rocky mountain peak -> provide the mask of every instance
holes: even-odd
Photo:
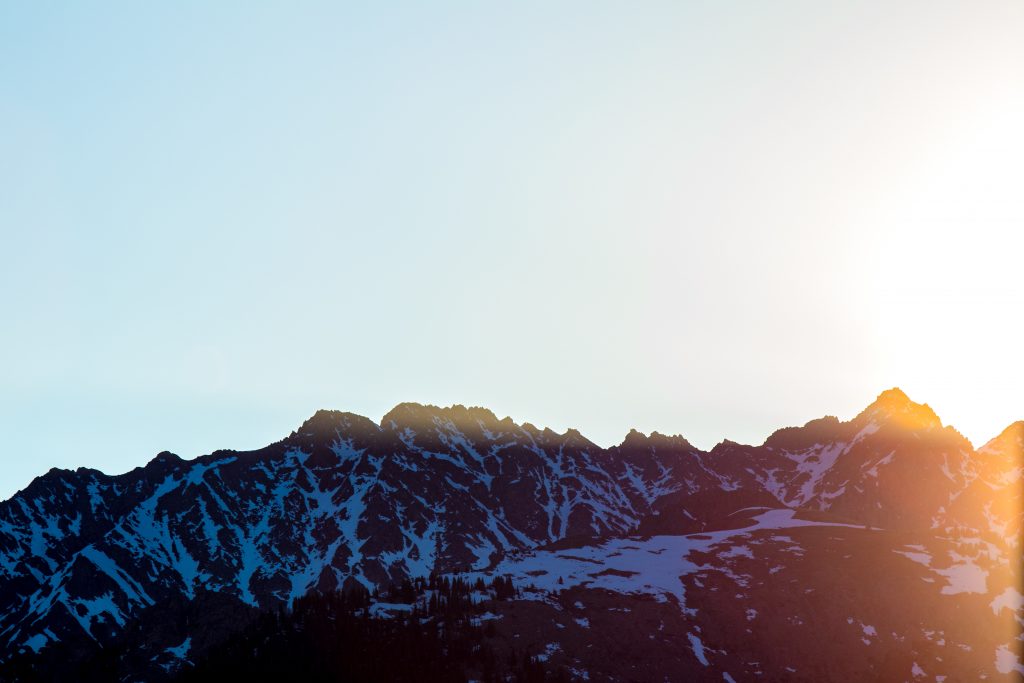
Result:
[[[763,446],[790,450],[798,450],[820,443],[827,443],[837,440],[843,436],[843,424],[835,416],[825,416],[825,417],[809,421],[802,427],[788,427],[777,430],[766,439]]]
[[[894,424],[904,429],[916,431],[920,430],[941,429],[942,421],[928,404],[920,404],[913,401],[900,388],[892,388],[881,393],[858,417],[858,421],[867,421],[871,420],[883,424],[887,423]]]
[[[380,427],[375,423],[367,418],[353,413],[322,409],[317,411],[309,418],[292,434],[292,438],[309,439],[319,443],[328,443],[342,435],[352,435],[356,434],[362,436],[371,435],[380,431]]]
[[[146,470],[154,470],[161,471],[171,469],[184,462],[180,456],[168,451],[162,451],[146,464]]]
[[[458,404],[446,407],[410,402],[405,402],[397,405],[382,418],[381,426],[386,429],[394,429],[401,431],[407,428],[416,431],[435,428],[439,423],[450,422],[457,427],[468,427],[476,429],[481,425],[492,427],[500,423],[493,412],[485,408]]]
[[[646,449],[653,448],[687,450],[694,449],[689,441],[680,435],[665,435],[653,430],[649,436],[635,429],[631,429],[617,448],[624,449]]]
[[[1014,458],[1018,460],[1024,460],[1024,419],[1013,423],[979,449],[979,453],[1000,455]]]

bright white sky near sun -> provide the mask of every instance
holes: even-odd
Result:
[[[54,466],[126,471],[166,449],[191,458],[218,448],[254,448],[285,436],[318,408],[346,409],[378,419],[398,401],[477,405],[560,431],[575,426],[601,445],[617,443],[630,427],[682,434],[704,448],[724,438],[759,443],[774,429],[829,414],[849,419],[884,389],[898,385],[979,444],[1024,415],[1024,375],[1019,350],[1024,331],[1024,2],[1002,1],[812,2],[365,3],[361,9],[336,3],[3,3],[0,25],[0,498]]]

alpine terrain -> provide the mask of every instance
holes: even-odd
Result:
[[[218,451],[188,462],[168,452],[121,476],[88,469],[52,470],[0,505],[0,681],[95,680],[99,681],[238,680],[940,681],[1021,680],[1024,420],[977,448],[928,408],[892,388],[850,421],[827,417],[777,431],[758,447],[724,441],[706,453],[679,436],[630,432],[617,447],[601,448],[573,429],[561,434],[475,408],[400,404],[378,423],[351,413],[319,411],[285,439],[254,452]]]

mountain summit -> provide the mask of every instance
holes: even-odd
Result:
[[[876,420],[882,422],[895,422],[900,426],[907,429],[938,429],[942,427],[942,422],[928,404],[920,404],[913,402],[900,388],[892,388],[881,393],[874,402],[870,405],[860,414],[859,418]]]

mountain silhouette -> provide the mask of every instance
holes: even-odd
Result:
[[[220,451],[188,461],[166,452],[126,474],[110,476],[92,469],[52,470],[0,505],[0,680],[45,680],[95,676],[97,656],[122,677],[157,680],[185,674],[205,657],[225,659],[221,648],[261,615],[340,595],[365,595],[358,614],[387,620],[409,616],[386,597],[400,585],[424,613],[437,590],[415,582],[445,575],[491,587],[508,578],[517,588],[514,600],[487,588],[466,592],[480,607],[460,619],[491,618],[494,648],[559,667],[565,677],[589,680],[819,680],[1008,677],[1018,675],[1022,498],[1024,422],[1015,423],[978,450],[926,406],[891,388],[850,421],[826,417],[776,431],[757,447],[725,441],[704,452],[681,437],[630,431],[619,445],[602,449],[573,429],[561,434],[496,416],[485,408],[401,403],[377,422],[351,413],[319,410],[283,440],[256,451]]]

